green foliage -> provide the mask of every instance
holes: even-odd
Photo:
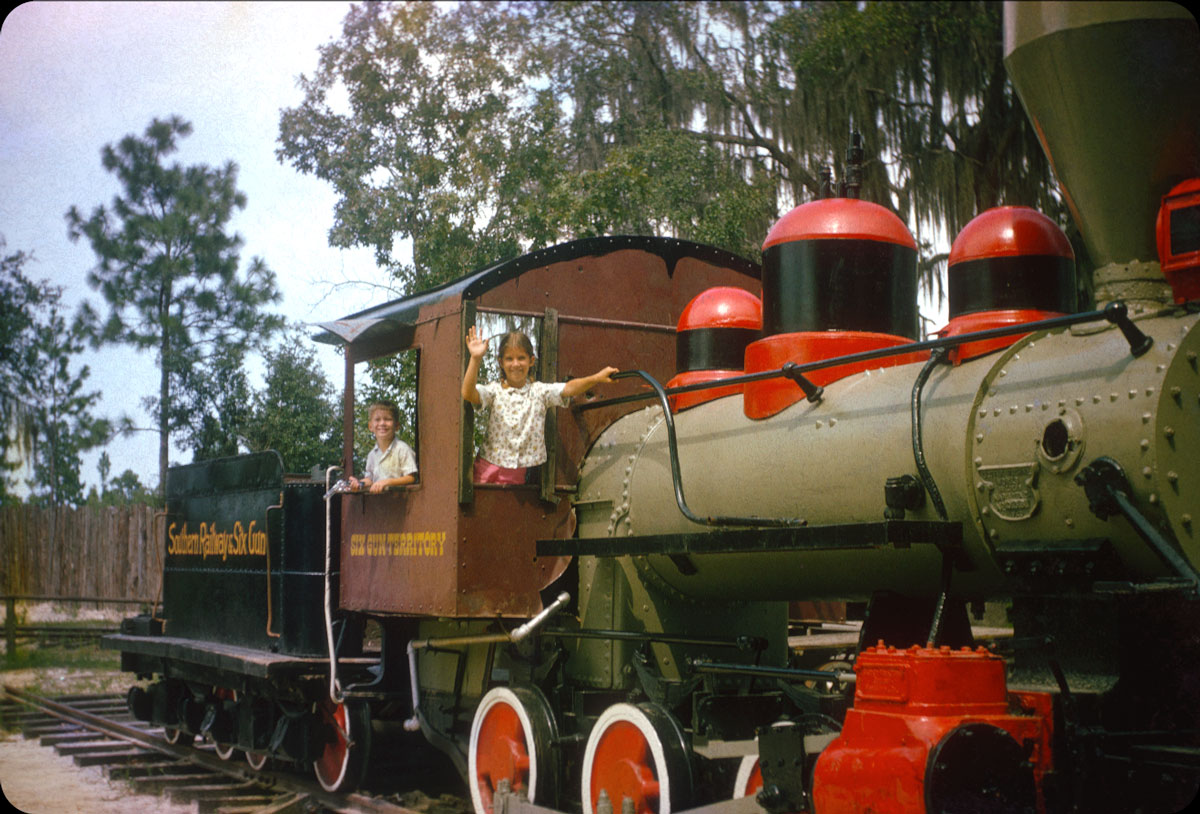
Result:
[[[143,503],[153,505],[161,505],[162,501],[154,491],[149,489],[141,483],[138,475],[132,469],[126,469],[122,474],[114,478],[105,494],[105,498],[112,496],[114,505],[138,503]]]
[[[164,504],[162,498],[142,484],[137,474],[129,468],[110,481],[111,461],[106,451],[101,453],[98,463],[98,469],[100,477],[100,490],[93,487],[88,491],[88,505],[119,506],[137,504],[160,506]]]
[[[97,206],[88,217],[73,207],[65,214],[71,239],[87,238],[98,260],[88,277],[91,286],[100,291],[109,309],[105,318],[87,312],[94,342],[126,344],[156,353],[161,376],[158,393],[148,397],[159,424],[159,485],[165,484],[169,437],[187,429],[196,417],[183,407],[206,403],[206,393],[244,353],[250,337],[266,337],[283,323],[279,317],[262,313],[262,307],[279,300],[274,274],[257,257],[239,274],[241,237],[225,230],[235,210],[246,207],[246,197],[236,189],[237,167],[231,161],[222,166],[166,164],[165,159],[177,150],[177,140],[192,133],[191,124],[178,117],[152,121],[141,138],[132,134],[102,149],[102,165],[122,183],[122,194],[114,197],[111,207]],[[214,435],[222,424],[235,425],[237,417],[221,416],[218,404],[216,427],[203,427],[189,441],[207,454],[220,446]]]
[[[340,194],[330,238],[332,246],[372,246],[380,263],[389,266],[406,284],[420,289],[499,257],[519,253],[504,225],[504,211],[486,219],[489,191],[507,164],[510,131],[515,142],[525,137],[511,99],[517,79],[504,60],[511,34],[490,29],[505,25],[505,19],[486,4],[462,4],[451,16],[474,21],[469,32],[456,30],[454,21],[430,3],[389,7],[367,4],[351,8],[341,40],[321,48],[321,66],[314,79],[300,79],[307,98],[301,107],[282,112],[279,158],[289,160],[299,169],[330,181]],[[392,255],[396,236],[414,236],[414,262],[407,265]],[[330,97],[338,98],[344,88],[351,110],[341,113]]]
[[[251,413],[244,427],[246,440],[252,452],[273,449],[278,451],[288,472],[308,472],[313,468],[339,464],[341,459],[341,411],[333,386],[324,375],[313,350],[305,337],[293,333],[275,348],[264,353],[267,369],[264,387],[253,395]]]
[[[757,184],[746,184],[738,178],[714,148],[683,133],[661,130],[642,131],[632,144],[612,148],[604,166],[559,179],[542,206],[556,214],[561,230],[577,238],[617,233],[672,235],[723,247],[742,255],[758,256],[760,239],[748,240],[748,235],[766,231],[773,216],[769,186],[760,178]],[[698,177],[710,179],[708,184],[697,184]]]
[[[246,354],[244,347],[237,345],[215,347],[206,364],[172,372],[173,389],[178,395],[170,402],[169,425],[179,428],[176,433],[182,444],[193,452],[193,462],[237,455],[239,448],[239,439],[245,435],[251,416],[251,390],[244,366]],[[155,414],[158,404],[153,400],[147,400],[146,407]]]
[[[33,455],[34,431],[30,404],[15,397],[19,391],[27,388],[26,382],[30,377],[27,368],[33,336],[36,332],[34,321],[36,312],[41,306],[45,292],[23,274],[22,268],[30,258],[25,252],[5,253],[5,246],[0,241],[0,502],[5,503],[15,500],[9,493],[9,487],[16,485],[10,481],[23,462]]]
[[[587,157],[605,145],[575,136],[566,124],[562,97],[543,70],[551,46],[537,43],[538,16],[505,4],[462,4],[452,9],[425,4],[356,6],[347,18],[341,39],[322,48],[317,74],[301,80],[305,102],[282,113],[278,158],[330,182],[340,194],[330,239],[334,246],[370,245],[406,290],[419,290],[539,246],[598,233],[666,234],[716,242],[740,252],[754,251],[759,235],[747,240],[748,226],[761,233],[773,213],[769,185],[731,169],[712,147],[665,128],[661,120],[620,122],[624,135],[611,165]],[[398,239],[412,238],[412,263],[395,253]],[[716,203],[721,185],[736,190],[729,202]]]
[[[852,122],[863,132],[867,156],[880,157],[866,168],[865,197],[890,202],[903,218],[921,227],[944,223],[953,235],[984,208],[1006,204],[1035,206],[1064,221],[1065,213],[1053,190],[1049,165],[1008,79],[1002,60],[1000,3],[947,1],[914,3],[827,3],[791,6],[772,23],[772,31],[797,81],[785,114],[790,130],[807,144],[819,144],[834,159],[845,150],[847,128],[826,128],[830,121]]]
[[[352,8],[340,38],[323,47],[314,75],[300,78],[305,100],[281,115],[278,159],[331,182],[339,197],[330,242],[338,246],[370,246],[407,291],[416,291],[543,245],[600,233],[658,234],[704,241],[752,258],[775,217],[821,192],[821,168],[831,166],[840,181],[851,128],[862,131],[866,153],[862,196],[895,209],[929,246],[921,231],[944,225],[953,235],[983,208],[1016,202],[1062,217],[1047,164],[1005,74],[1002,62],[999,2],[916,3],[684,2],[365,4]],[[927,286],[936,278],[939,258],[925,256],[921,268]],[[412,261],[399,251],[407,238],[412,240]]]
[[[0,237],[0,394],[0,454],[5,466],[0,473],[0,499],[9,500],[10,477],[17,467],[8,457],[14,441],[18,455],[33,458],[32,500],[58,505],[83,502],[79,454],[105,442],[112,428],[109,422],[91,414],[102,394],[84,389],[91,370],[85,365],[73,370],[73,358],[85,348],[84,327],[77,319],[69,322],[62,312],[62,288],[44,280],[34,282],[22,270],[31,257],[23,252],[4,254],[4,241]]]

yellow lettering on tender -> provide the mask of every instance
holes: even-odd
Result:
[[[204,560],[213,557],[226,561],[229,557],[266,556],[269,539],[267,531],[257,529],[257,521],[251,521],[247,528],[241,521],[235,521],[230,530],[222,530],[216,522],[200,522],[196,532],[189,531],[188,524],[171,523],[167,530],[168,545],[167,554],[173,556],[197,556]]]

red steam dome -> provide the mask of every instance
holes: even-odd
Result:
[[[976,217],[962,230],[953,243],[948,263],[949,323],[939,334],[947,336],[1035,321],[1076,311],[1075,262],[1073,249],[1062,230],[1048,217],[1028,207],[1006,206],[987,210]],[[1020,334],[961,346],[950,355],[957,362],[1012,345],[1019,339]]]
[[[831,238],[860,239],[892,243],[916,250],[916,243],[906,226],[893,212],[872,202],[854,198],[829,198],[812,201],[795,208],[780,218],[769,231],[763,245],[764,252],[773,245],[794,241]]]
[[[856,198],[826,198],[803,204],[783,216],[770,230],[763,245],[763,338],[746,348],[746,371],[753,374],[779,368],[788,363],[806,364],[858,352],[909,343],[918,337],[916,243],[906,226],[893,212],[874,203]],[[802,390],[792,381],[773,377],[746,385],[744,406],[747,417],[763,418],[774,414],[803,398]],[[870,362],[815,370],[808,379],[821,386],[868,368],[911,362],[903,355]]]
[[[745,346],[760,336],[762,324],[762,304],[758,297],[746,290],[734,287],[715,287],[701,292],[685,306],[677,323],[676,375],[668,383],[668,387],[677,387],[719,380],[739,375],[743,372],[743,361]],[[681,410],[724,396],[742,392],[740,384],[671,396],[673,410]]]

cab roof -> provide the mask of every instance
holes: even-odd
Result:
[[[415,326],[423,308],[448,299],[460,301],[472,300],[486,292],[533,269],[586,256],[600,256],[621,250],[635,249],[657,255],[664,260],[669,275],[673,275],[676,263],[687,256],[737,270],[755,279],[761,279],[761,268],[759,264],[719,248],[681,239],[648,236],[604,236],[576,240],[541,249],[488,267],[427,290],[353,313],[339,319],[318,324],[324,330],[313,338],[321,343],[349,345],[382,339],[391,334]]]

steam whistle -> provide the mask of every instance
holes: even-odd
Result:
[[[856,131],[852,131],[849,145],[846,152],[846,163],[845,180],[842,185],[842,197],[855,199],[859,198],[862,185],[862,168],[864,155],[861,134]]]

